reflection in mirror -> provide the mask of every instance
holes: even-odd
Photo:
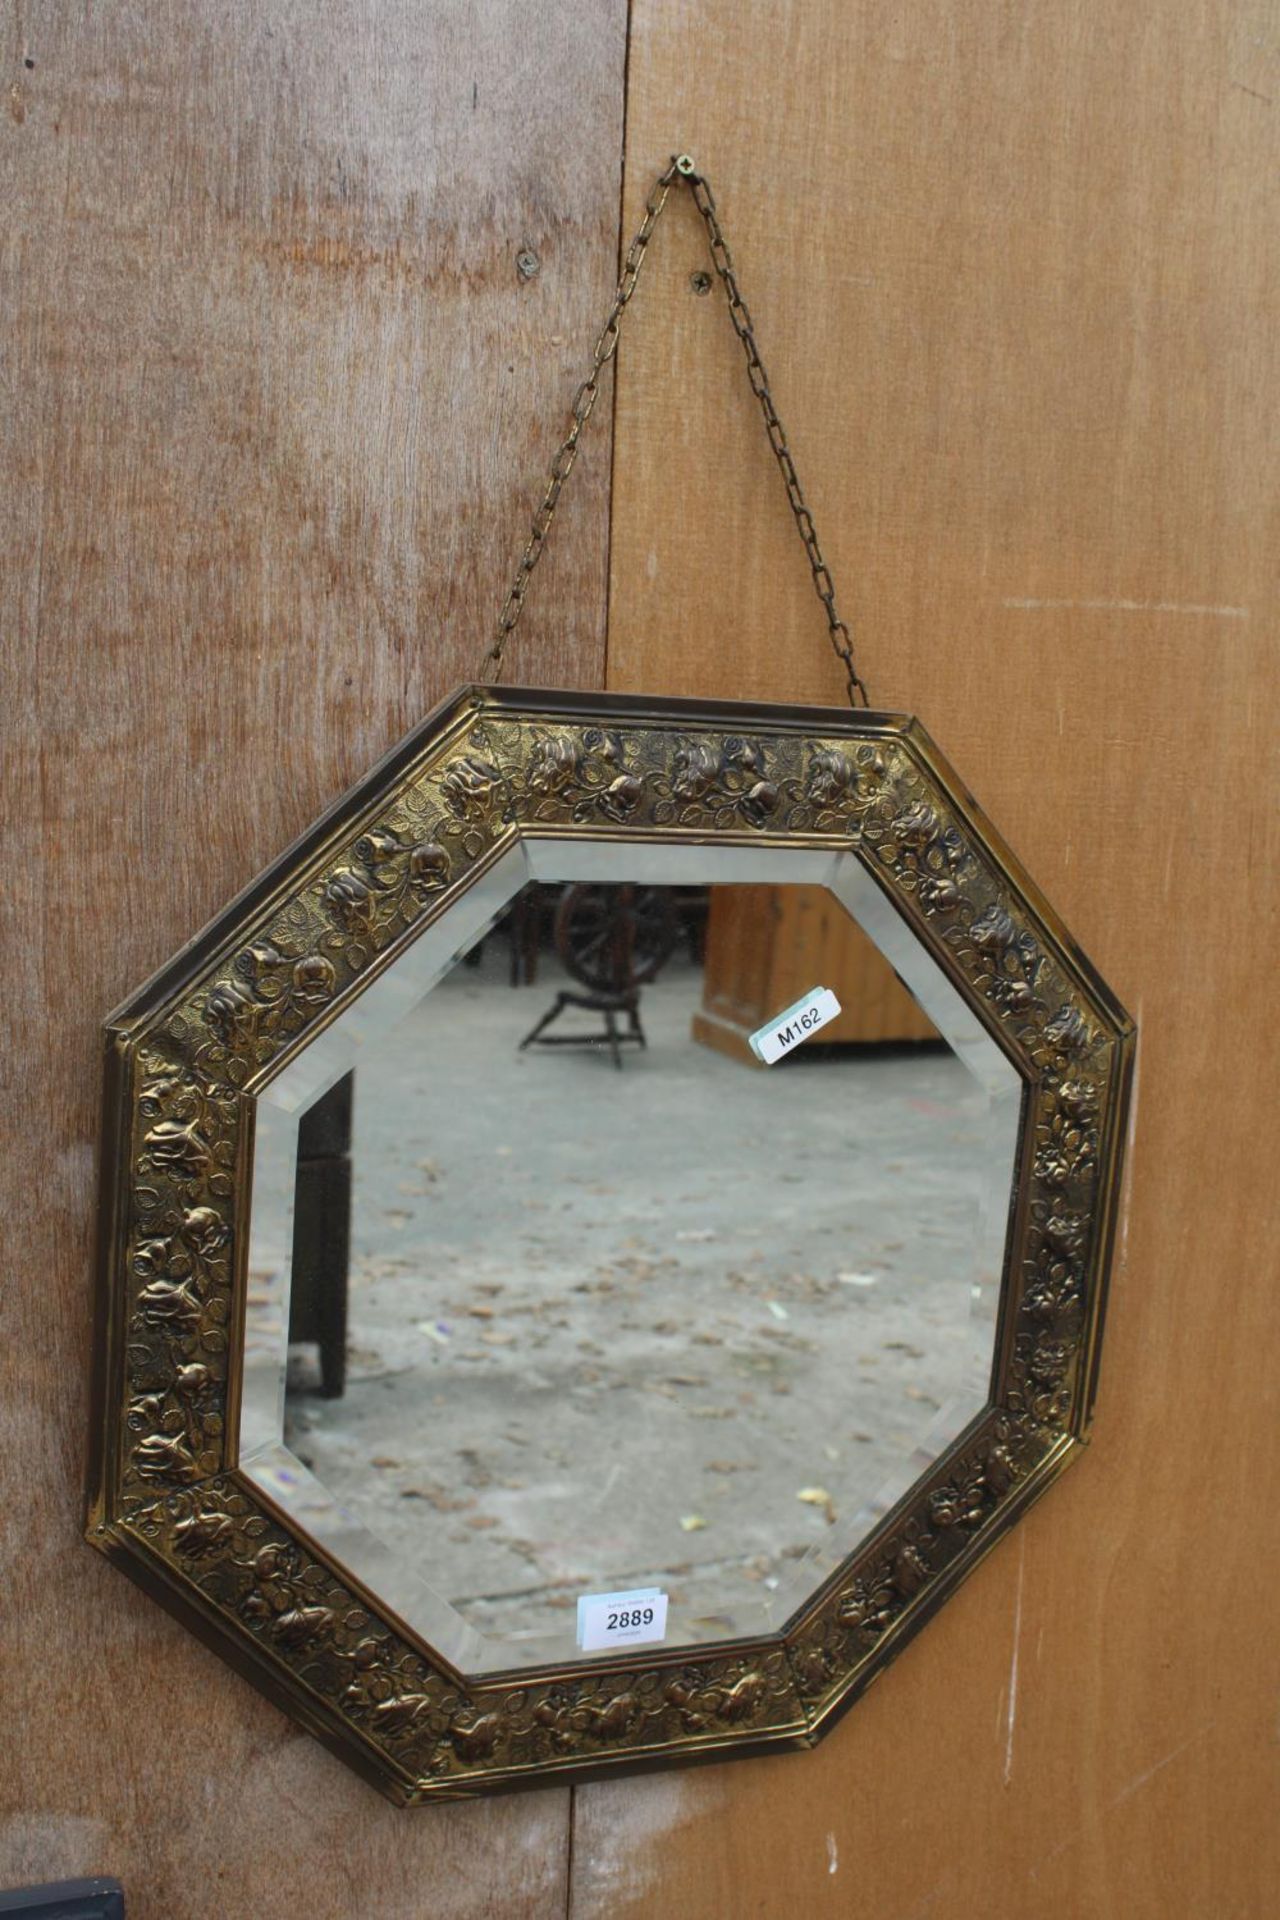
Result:
[[[260,1486],[461,1670],[485,1672],[577,1657],[577,1602],[585,1595],[653,1586],[669,1596],[665,1643],[689,1645],[778,1629],[986,1400],[1021,1105],[1021,1080],[853,856],[793,850],[525,840],[502,858],[258,1098],[240,1462]],[[749,1034],[816,986],[834,989],[841,1017],[773,1068],[755,1061]]]

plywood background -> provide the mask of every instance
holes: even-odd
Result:
[[[34,8],[0,10],[0,398],[7,877],[3,1296],[0,1883],[92,1870],[125,1877],[135,1920],[486,1916],[865,1916],[1262,1917],[1276,1886],[1275,1285],[1280,1239],[1271,1116],[1275,899],[1277,153],[1280,17],[1272,0],[1145,0],[1143,7],[869,0],[631,0],[599,0],[523,9],[514,0]],[[474,662],[613,271],[626,66],[627,227],[670,148],[690,147],[711,174],[875,699],[918,710],[1142,1024],[1134,1159],[1094,1447],[817,1753],[403,1817],[379,1802],[80,1544],[98,1019]],[[599,410],[522,642],[528,677],[600,684],[608,571],[610,684],[695,693],[835,699],[840,687],[719,299],[691,293],[701,237],[677,202],[623,346],[609,555],[609,419]]]
[[[1266,1001],[1277,930],[1277,220],[1280,18],[1273,4],[1151,0],[1142,5],[749,0],[635,1],[629,67],[627,217],[673,143],[688,148],[710,174],[874,700],[920,713],[1142,1027],[1133,1164],[1093,1447],[814,1756],[578,1792],[572,1920],[842,1915],[854,1920],[960,1919],[1026,1911],[1066,1920],[1259,1920],[1276,1909],[1280,1640],[1276,1628],[1278,1227],[1269,1090],[1280,1056]],[[611,685],[792,699],[837,698],[841,686],[721,301],[691,293],[701,234],[686,202],[660,242],[621,370],[616,432],[609,673]]]
[[[615,277],[626,21],[623,0],[553,0],[530,22],[518,0],[435,0],[427,12],[405,0],[234,0],[234,4],[4,6],[0,98],[4,596],[7,867],[3,1330],[0,1640],[0,1885],[98,1870],[125,1880],[132,1920],[544,1915],[566,1904],[568,1791],[406,1822],[286,1722],[77,1540],[84,1458],[100,1019],[479,661],[583,351]],[[549,676],[598,685],[603,663],[609,427],[601,418],[529,626]],[[515,256],[531,248],[541,265],[522,280]]]

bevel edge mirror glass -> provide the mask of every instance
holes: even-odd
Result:
[[[464,1672],[483,1673],[574,1658],[574,1598],[655,1584],[671,1599],[661,1639],[677,1647],[778,1630],[986,1403],[1024,1082],[854,858],[827,850],[556,840],[527,835],[263,1090],[257,1100],[240,1464],[265,1494]],[[804,1079],[770,1083],[693,1040],[708,1011],[689,995],[702,969],[668,960],[635,995],[636,1029],[656,999],[663,1041],[619,1083],[586,1064],[538,1072],[515,1043],[532,1016],[496,965],[477,1027],[478,969],[454,966],[518,900],[588,883],[679,890],[685,902],[729,889],[768,921],[803,888],[789,937],[809,946],[815,888],[839,909],[822,918],[824,957],[857,992],[898,986],[915,1040],[810,1049]],[[341,1080],[356,1117],[355,1151],[327,1164],[365,1199],[346,1204],[357,1249],[308,1273],[302,1320],[290,1303],[301,1118]],[[610,1366],[610,1391],[593,1393],[597,1433],[558,1387],[598,1288],[639,1311],[659,1252],[672,1277],[660,1326],[678,1357],[662,1375],[634,1317],[596,1313],[589,1380]],[[285,1395],[290,1339],[315,1339],[320,1292],[329,1293],[364,1367],[328,1405],[298,1383]],[[515,1177],[534,1182],[526,1208],[579,1210],[549,1269],[537,1235],[521,1277],[511,1208],[495,1243],[487,1196]],[[548,1101],[565,1103],[568,1134],[600,1127],[596,1182],[538,1154]],[[664,1234],[658,1169],[700,1164],[720,1193]],[[446,978],[470,989],[452,1001],[451,1022],[467,1021],[468,1047],[440,1031],[435,1060],[423,1002]],[[767,930],[712,911],[716,972],[744,963],[735,945]],[[422,1195],[421,1167],[431,1170],[419,1235],[454,1222],[446,1254],[403,1232]],[[391,1298],[379,1321],[384,1351],[370,1350],[358,1317],[370,1285]],[[531,1317],[552,1307],[564,1335],[535,1334],[542,1376],[527,1349]],[[451,1567],[464,1592],[496,1587],[464,1618],[446,1596]],[[851,968],[839,922],[872,935],[873,950]],[[679,1087],[679,1131],[663,1130],[662,1080]],[[498,1298],[526,1343],[492,1323]],[[367,1219],[374,1185],[391,1226]],[[753,1288],[739,1261],[776,1277]],[[703,1402],[684,1412],[645,1392]],[[636,1202],[616,1219],[620,1181]],[[460,1184],[464,1198],[449,1212],[440,1197]],[[525,1279],[526,1302],[511,1299],[512,1275]],[[520,1402],[522,1428],[502,1443]],[[613,1201],[589,1198],[607,1180]]]

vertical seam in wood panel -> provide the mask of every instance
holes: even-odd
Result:
[[[612,550],[615,492],[614,487],[616,467],[619,376],[619,360],[616,351],[613,360],[610,406],[610,441],[608,495],[606,521],[606,570],[604,636],[601,687],[609,688],[609,641],[612,599]],[[617,277],[620,282],[625,257],[626,237],[627,139],[633,6],[635,0],[627,0],[624,52],[618,222],[616,259]]]
[[[612,547],[617,437],[618,387],[618,361],[615,353],[610,402],[610,438],[608,492],[606,520],[606,568],[604,630],[600,686],[606,689],[609,684],[609,636],[612,596]],[[633,0],[627,0],[623,67],[616,261],[617,276],[620,281],[624,259],[627,173],[627,140]],[[565,1920],[571,1920],[574,1904],[574,1845],[578,1788],[571,1784],[569,1790],[567,1848],[565,1878]]]

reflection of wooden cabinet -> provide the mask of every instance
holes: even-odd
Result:
[[[936,1030],[871,941],[826,889],[814,886],[751,886],[715,886],[708,921],[702,1007],[693,1018],[694,1039],[756,1065],[748,1036],[773,1015],[817,985],[832,988],[842,1007],[841,1017],[822,1032],[822,1042],[873,1042],[936,1039]]]

